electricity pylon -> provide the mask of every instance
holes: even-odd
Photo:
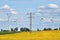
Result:
[[[32,32],[32,13],[30,13],[30,29]]]
[[[30,34],[32,31],[32,20],[33,16],[32,18],[33,13],[30,12],[30,13],[28,14],[30,19],[29,23],[30,21],[29,26],[30,24],[29,28],[30,26]]]

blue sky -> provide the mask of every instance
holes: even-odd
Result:
[[[50,28],[58,28],[60,26],[60,19],[59,18],[60,18],[60,9],[59,8],[60,8],[60,0],[0,0],[0,30],[1,28],[8,29],[8,25],[9,25],[9,30],[10,28],[15,28],[16,26],[20,28],[20,27],[28,27],[29,28],[29,15],[28,15],[31,11],[34,15],[33,15],[33,19],[32,19],[32,28],[33,30],[36,30],[38,27],[39,29],[43,29],[45,26],[46,28],[50,27]],[[8,16],[7,16],[7,13],[9,13],[10,17],[9,20],[10,22],[8,23]],[[18,20],[16,22],[13,21]],[[53,20],[51,21],[51,20]],[[52,22],[52,21],[54,21]]]

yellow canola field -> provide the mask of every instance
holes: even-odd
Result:
[[[55,31],[54,30],[50,31],[38,31],[30,33],[28,32],[23,32],[12,34],[0,35],[0,40],[60,40],[60,31],[59,30]]]

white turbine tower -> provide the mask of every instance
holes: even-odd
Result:
[[[16,24],[16,28],[18,24],[17,23],[18,19],[14,19],[13,23],[14,21]]]
[[[44,28],[45,26],[44,22],[44,18],[43,17],[39,20],[43,23],[42,27]]]
[[[54,26],[54,18],[53,16],[50,20],[52,24],[53,22],[53,28]]]
[[[8,23],[7,25],[8,29],[7,27],[8,31],[9,29],[10,24],[9,26],[10,20],[10,15],[11,17],[10,13],[7,13],[7,17],[8,21],[7,19]]]

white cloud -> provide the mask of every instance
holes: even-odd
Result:
[[[18,13],[15,9],[11,8],[9,9],[12,14],[18,14]]]
[[[46,13],[44,14],[50,13],[48,14],[52,13],[56,12],[56,13],[60,12],[60,9],[58,5],[56,4],[49,4],[46,6],[39,6],[38,10],[36,11],[39,13]]]
[[[48,7],[51,8],[58,8],[59,6],[55,4],[48,4]]]
[[[16,9],[10,8],[10,12],[11,11]]]
[[[38,8],[45,8],[45,6],[41,6]]]
[[[6,3],[3,7],[3,8],[8,9],[10,9],[10,5],[9,7]]]
[[[0,21],[4,20],[0,18]]]
[[[52,19],[54,23],[60,23],[60,19],[55,18],[53,19]]]
[[[17,13],[15,10],[11,10],[12,15],[13,14],[17,14]]]
[[[17,14],[17,11],[9,6],[9,5],[6,4],[1,7],[0,8],[1,9],[7,9],[10,13],[15,14]]]
[[[7,21],[9,19],[6,19],[0,18],[0,21]]]
[[[40,6],[37,8],[41,9],[52,8],[58,8],[60,7],[56,4],[49,4],[46,6]]]
[[[55,12],[60,12],[60,8],[59,8],[55,10],[53,11]]]

